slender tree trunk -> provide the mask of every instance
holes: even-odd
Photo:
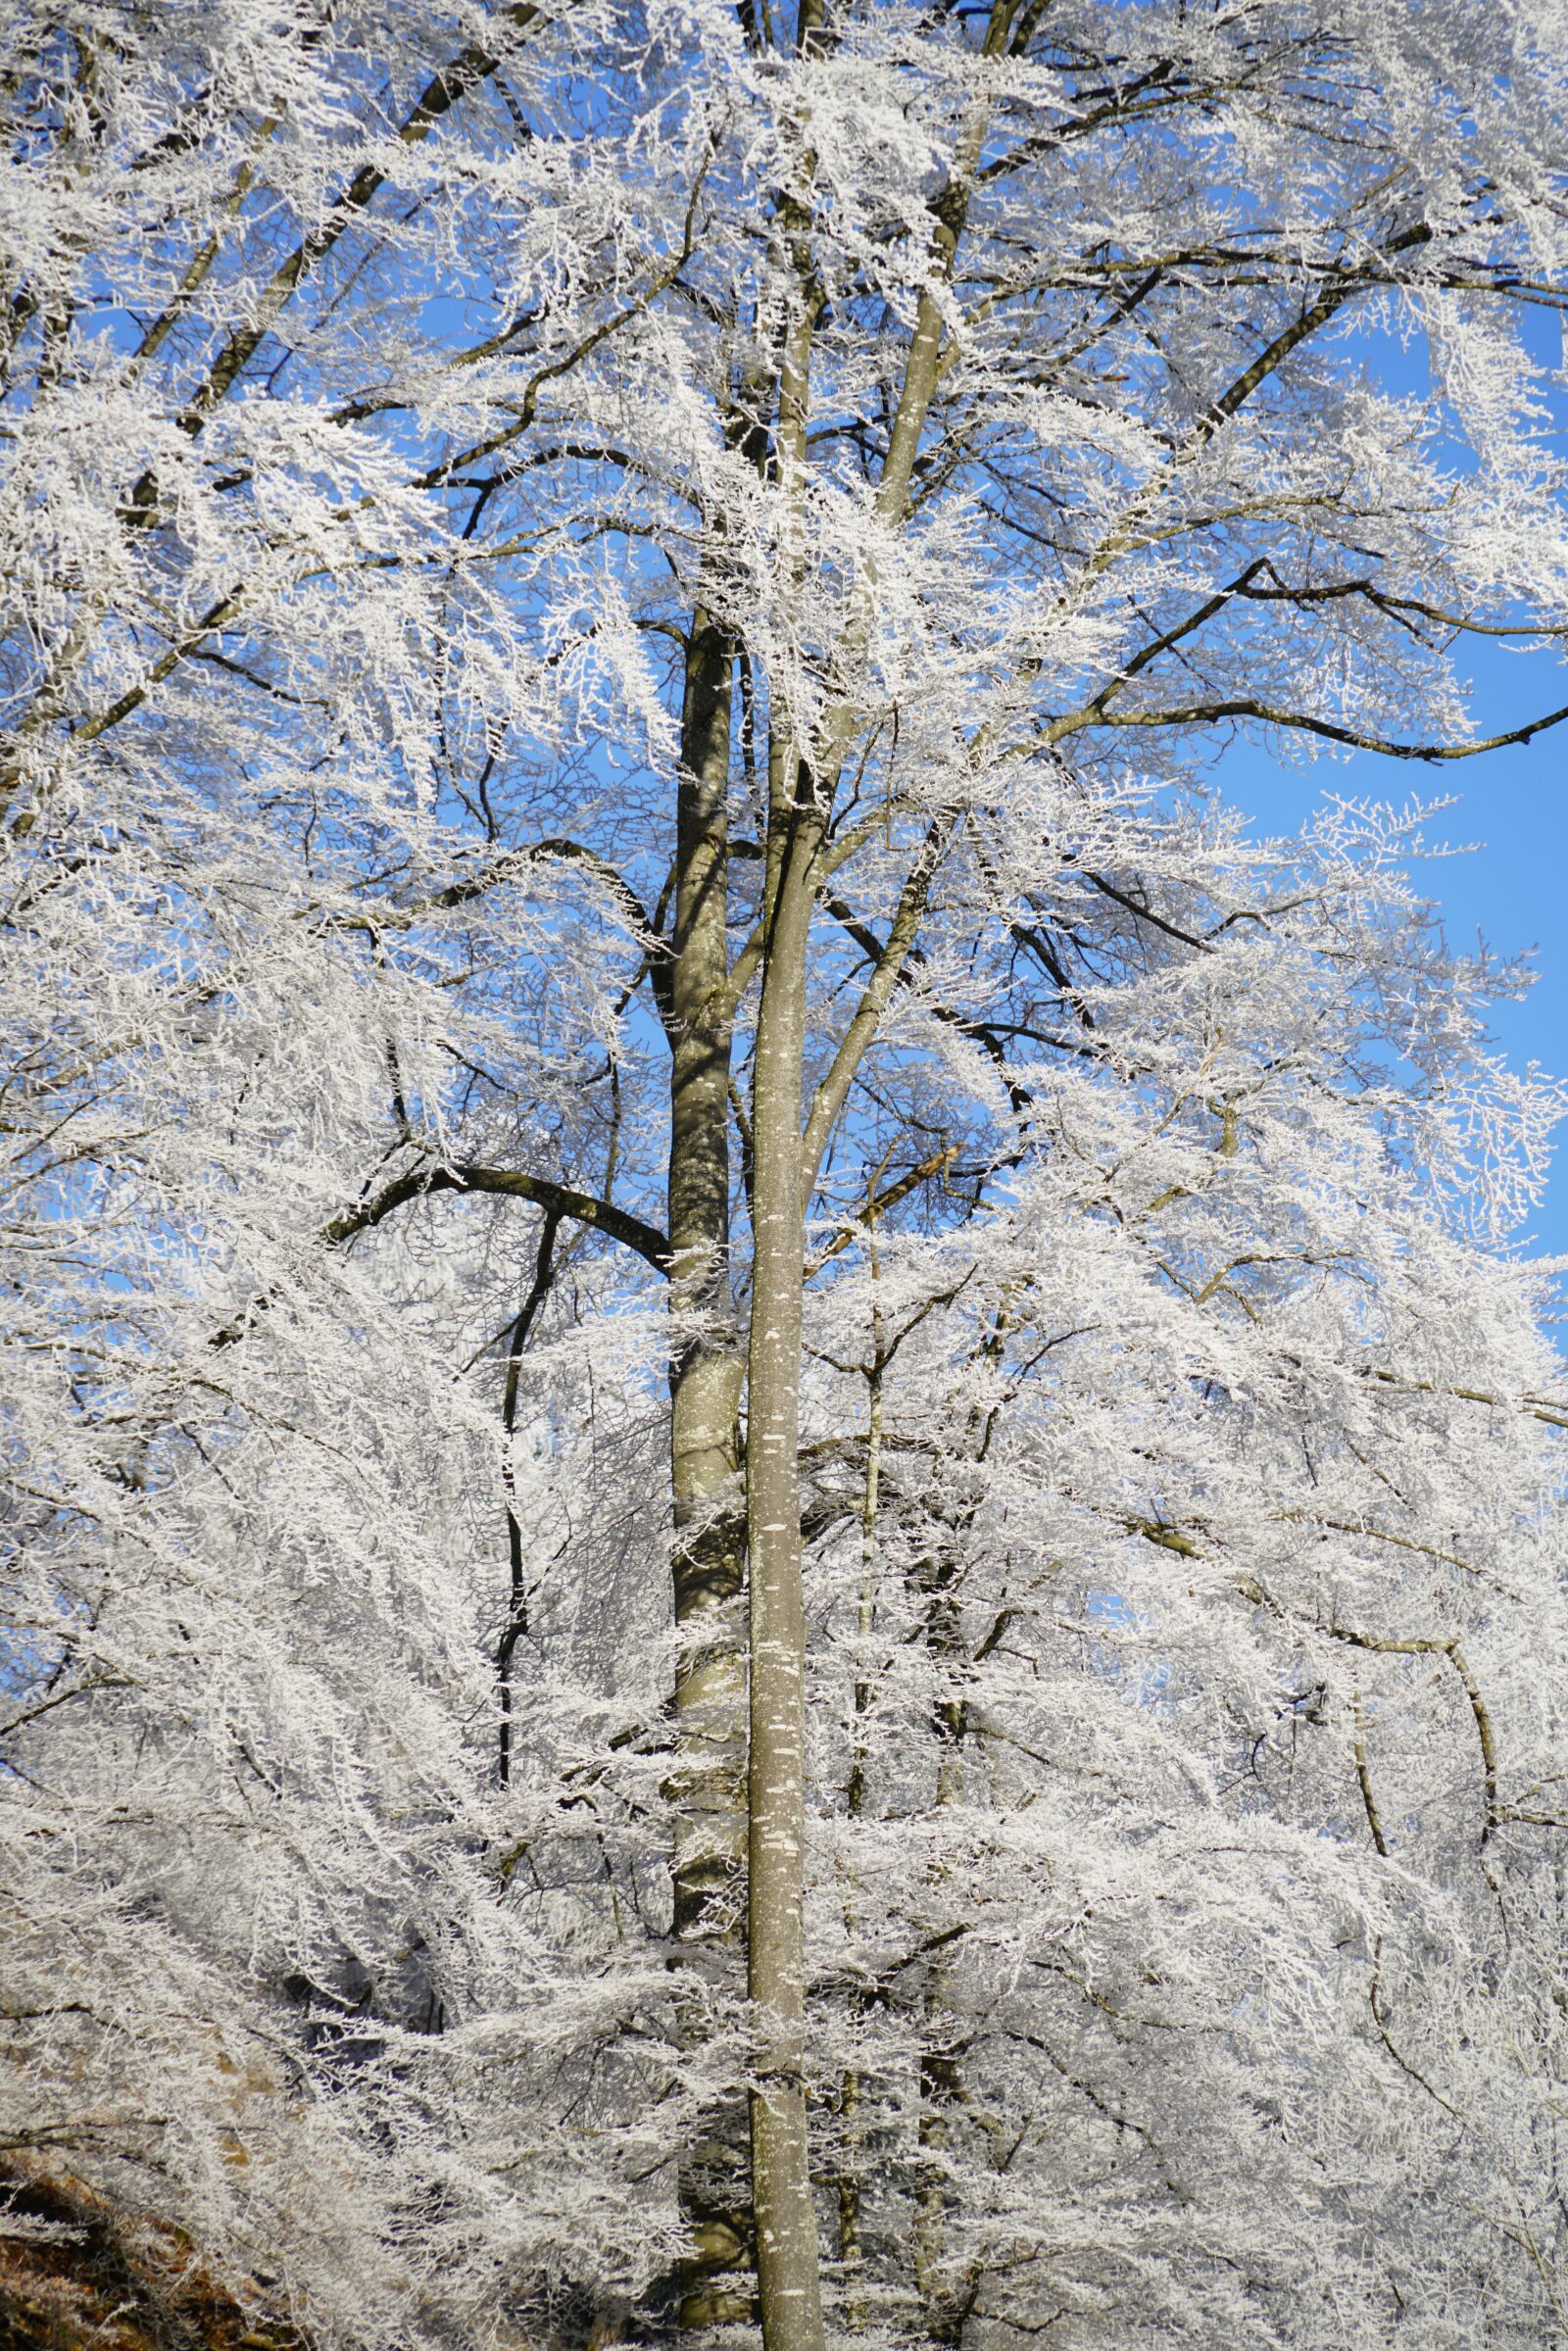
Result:
[[[954,2040],[960,2028],[952,2006],[952,1971],[940,1953],[929,1964],[924,2003],[927,2043],[921,2060],[919,2144],[926,2160],[917,2196],[912,2247],[915,2283],[925,2309],[928,2338],[939,2346],[954,2346],[961,2335],[967,2302],[945,2273],[947,2222],[952,2200],[950,2158],[953,2117],[964,2098],[962,2060]],[[961,1804],[964,1791],[964,1744],[970,1728],[968,1704],[953,1690],[954,1672],[966,1660],[956,1593],[958,1538],[968,1529],[968,1512],[959,1519],[952,1542],[922,1575],[927,1653],[936,1674],[949,1690],[935,1698],[931,1719],[937,1741],[935,1803],[939,1815]],[[949,1873],[939,1861],[931,1886],[937,1900],[931,1931],[941,1933],[950,1923],[942,1893]]]
[[[868,1396],[867,1452],[861,1510],[860,1570],[858,1628],[861,1655],[852,1695],[856,1725],[847,1793],[847,1814],[852,1823],[862,1818],[865,1796],[867,1744],[863,1725],[872,1694],[865,1660],[874,1622],[876,1545],[883,1421],[883,1384],[887,1361],[882,1348],[882,1314],[872,1302],[871,1361],[866,1373]],[[844,2283],[844,2320],[851,2333],[862,2333],[868,2321],[863,2273],[859,2116],[862,2077],[854,2064],[844,2072],[841,2088],[842,2167],[838,2185],[839,2256]],[[873,1284],[879,1277],[874,1197],[868,1187],[866,1217],[869,1263]],[[853,1891],[844,1908],[845,1936],[852,1941],[859,1923]]]
[[[733,1323],[729,1272],[729,1100],[731,1020],[718,1005],[726,980],[727,809],[732,655],[724,634],[700,606],[694,615],[689,646],[678,800],[674,929],[668,1004],[672,1052],[668,1205],[671,1269],[670,1301],[678,1338],[671,1373],[671,1479],[675,1533],[673,1607],[684,1639],[676,1694],[682,1818],[675,1864],[675,1933],[683,1940],[718,1939],[739,1930],[744,1837],[743,1785],[744,1669],[737,1606],[741,1586],[741,1550],[736,1511],[737,1421],[742,1364]]]
[[[516,1513],[515,1472],[513,1454],[523,1350],[550,1290],[555,1270],[555,1250],[561,1218],[556,1211],[545,1212],[531,1286],[510,1334],[503,1400],[503,1443],[502,1475],[506,1495],[509,1570],[509,1609],[496,1656],[500,1707],[498,1776],[503,1786],[510,1784],[514,1729],[513,1670],[516,1645],[528,1630],[528,1606],[523,1531]]]
[[[757,2084],[751,2099],[753,2189],[764,2351],[822,2351],[818,2230],[808,2161],[805,2057],[805,1630],[798,1457],[800,1367],[803,1303],[802,1081],[811,860],[821,830],[815,811],[775,796],[769,838],[769,934],[758,1026],[754,1087],[754,1287],[748,1373],[747,1508],[751,1593],[749,1828],[749,1981],[753,2005]],[[792,785],[805,780],[792,754],[787,764]]]
[[[726,978],[727,816],[732,652],[725,634],[699,605],[689,637],[678,797],[673,949],[666,1006],[672,1053],[668,1191],[672,1315],[677,1336],[671,1371],[671,1465],[674,1612],[682,1642],[675,1693],[673,1929],[688,1965],[719,1978],[736,1965],[743,1931],[745,1667],[739,1612],[743,1566],[739,1529],[737,1422],[742,1363],[734,1327],[729,1278],[729,1100],[731,1022],[717,1006]],[[749,2258],[743,2181],[744,2115],[738,2106],[732,2114],[716,2113],[689,2155],[680,2180],[689,2250],[674,2285],[680,2323],[695,2329],[751,2318],[751,2298],[717,2282]],[[682,2030],[695,2039],[704,2027],[700,1994],[691,2000]]]
[[[952,1971],[939,1956],[930,1965],[924,2004],[927,2044],[920,2063],[920,2117],[917,2139],[924,2158],[912,2235],[914,2280],[925,2311],[928,2338],[937,2345],[953,2345],[961,2334],[964,2303],[944,2275],[946,2228],[952,2194],[949,2167],[952,2116],[963,2097],[962,2066],[956,2050],[943,2041],[959,2030],[952,2008]],[[962,1800],[961,1729],[952,1718],[957,1710],[944,1707],[939,1722],[938,1807],[945,1810]]]
[[[821,731],[814,776],[787,726],[770,759],[764,947],[753,1090],[753,1301],[748,1362],[747,1515],[751,1648],[748,1867],[748,1967],[757,2045],[751,2109],[753,2199],[764,2351],[822,2351],[818,2229],[809,2175],[805,2082],[805,1619],[798,1458],[805,1207],[827,1138],[911,944],[948,823],[936,822],[903,895],[887,948],[802,1133],[807,961],[813,895],[813,865],[858,712],[846,701]],[[797,192],[779,210],[798,303],[780,360],[775,459],[784,521],[782,573],[798,594],[805,570],[804,521],[811,342],[822,297],[809,247],[809,214]],[[945,327],[940,306],[923,294],[877,500],[884,517],[902,519],[940,366]],[[953,195],[939,207],[933,257],[945,276],[951,270],[989,111],[982,103],[965,125]],[[874,581],[866,581],[867,596],[840,650],[852,671],[864,646]],[[797,45],[809,53],[821,33],[821,0],[801,0]],[[1000,48],[1017,0],[995,0],[985,48]],[[800,185],[809,183],[815,159],[805,157]]]

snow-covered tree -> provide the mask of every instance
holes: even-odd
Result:
[[[1563,1378],[1545,1337],[1546,1278],[1511,1249],[1558,1103],[1487,1058],[1484,999],[1513,977],[1450,958],[1402,872],[1421,821],[1342,800],[1298,843],[1253,846],[1207,789],[1214,750],[1249,728],[1285,754],[1469,758],[1465,643],[1568,628],[1568,531],[1540,330],[1568,288],[1568,22],[1555,7],[999,0],[984,8],[435,4],[437,0],[74,0],[7,9],[4,904],[8,1554],[4,2137],[21,2180],[67,2178],[327,2344],[761,2328],[768,2351],[808,2351],[833,2330],[891,2342],[1528,2345],[1568,2330],[1568,2239],[1559,2174]]]

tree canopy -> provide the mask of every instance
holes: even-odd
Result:
[[[0,777],[6,1610],[0,1668],[0,2133],[13,2237],[51,2250],[111,2225],[139,2276],[199,2277],[216,2343],[242,2318],[330,2351],[711,2341],[1216,2351],[1526,2351],[1568,2334],[1564,2149],[1564,1370],[1552,1342],[1553,1272],[1519,1246],[1562,1097],[1493,1053],[1486,1008],[1522,971],[1451,952],[1411,875],[1425,811],[1379,806],[1369,754],[1426,775],[1558,725],[1549,698],[1483,740],[1465,693],[1476,639],[1551,647],[1568,631],[1568,502],[1554,428],[1568,275],[1568,16],[1554,0],[990,0],[979,6],[698,0],[14,0],[6,8]],[[1217,753],[1246,734],[1302,770],[1302,829],[1259,841],[1216,786]]]

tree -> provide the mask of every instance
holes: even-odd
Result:
[[[5,764],[19,1266],[15,1825],[37,1894],[92,1955],[82,2002],[16,2001],[31,2098],[22,2129],[252,2268],[287,2210],[291,2290],[326,2333],[439,2327],[564,2288],[713,2325],[758,2308],[769,2351],[815,2343],[827,2160],[846,2326],[1317,2343],[1560,2324],[1541,1874],[1558,1709],[1553,1379],[1532,1277],[1458,1213],[1478,1184],[1501,1231],[1555,1105],[1480,1057],[1481,974],[1450,963],[1392,871],[1397,838],[1363,810],[1268,858],[1204,809],[1203,761],[1227,732],[1444,762],[1472,753],[1456,663],[1474,631],[1540,640],[1563,626],[1564,521],[1528,321],[1561,304],[1562,38],[1544,11],[1007,4],[973,12],[402,6],[17,12],[7,475],[14,748]],[[227,2036],[271,2035],[352,2153],[303,2154],[272,2094],[278,2188],[237,2187]],[[105,1986],[133,1920],[178,2082],[148,2100]],[[202,2126],[190,2155],[125,2156],[134,2101]],[[1376,336],[1422,338],[1431,393],[1378,388]],[[57,2119],[72,2079],[117,2084],[114,2121]]]

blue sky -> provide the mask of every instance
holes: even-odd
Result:
[[[1445,932],[1456,951],[1473,951],[1479,934],[1496,955],[1513,957],[1532,951],[1537,979],[1523,1002],[1498,1004],[1493,1023],[1495,1042],[1516,1068],[1535,1063],[1550,1076],[1568,1078],[1568,922],[1560,879],[1568,868],[1568,726],[1567,722],[1531,743],[1449,764],[1432,765],[1363,754],[1319,759],[1313,766],[1282,768],[1255,744],[1238,740],[1218,763],[1219,787],[1260,834],[1295,832],[1323,793],[1404,805],[1449,799],[1455,804],[1424,828],[1429,842],[1470,852],[1425,861],[1415,878],[1442,910]],[[1470,678],[1477,734],[1504,732],[1568,703],[1568,661],[1559,650],[1515,648],[1477,637],[1456,649],[1455,661]],[[1537,439],[1544,453],[1568,463],[1568,333],[1552,310],[1520,310],[1513,323],[1536,366]],[[1385,325],[1352,331],[1345,342],[1346,365],[1386,394],[1428,401],[1434,393],[1429,348],[1409,317],[1399,333]],[[1554,1173],[1529,1233],[1537,1252],[1568,1255],[1568,1126],[1564,1121]],[[1474,462],[1458,435],[1439,444],[1457,471]]]
[[[1432,844],[1476,845],[1463,855],[1430,859],[1417,869],[1418,881],[1443,911],[1445,931],[1455,950],[1473,949],[1479,933],[1499,955],[1533,950],[1537,979],[1524,1001],[1496,1005],[1493,1033],[1511,1063],[1522,1069],[1533,1061],[1553,1076],[1568,1077],[1568,914],[1563,900],[1568,861],[1568,722],[1531,743],[1438,768],[1359,753],[1347,759],[1322,759],[1310,768],[1282,768],[1253,744],[1237,742],[1218,764],[1217,779],[1227,798],[1250,816],[1258,833],[1296,831],[1323,792],[1404,804],[1451,796],[1456,804],[1425,828]],[[1568,702],[1568,665],[1549,651],[1513,652],[1478,641],[1469,663],[1479,731],[1493,734]],[[1535,1249],[1568,1255],[1568,1126],[1564,1124],[1551,1184],[1531,1228]]]

